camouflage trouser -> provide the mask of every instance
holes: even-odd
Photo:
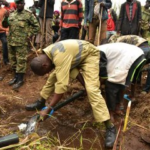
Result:
[[[148,42],[150,46],[150,32],[146,31],[143,31],[142,37],[146,39]]]
[[[29,47],[25,46],[13,46],[9,45],[9,56],[11,65],[13,70],[16,70],[16,73],[24,73],[26,72],[27,60],[27,55],[28,53],[27,48]]]

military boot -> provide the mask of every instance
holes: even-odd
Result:
[[[106,128],[106,132],[105,141],[105,147],[108,148],[112,148],[114,144],[116,137],[116,130],[115,126],[111,126],[113,127]]]
[[[23,79],[24,75],[24,73],[18,73],[18,79],[16,83],[14,84],[12,89],[15,90],[19,89],[24,83]]]
[[[16,83],[18,79],[18,75],[19,74],[15,73],[14,78],[9,81],[8,84],[10,86]]]
[[[45,107],[45,99],[44,98],[40,98],[40,99],[31,104],[25,106],[25,109],[29,111],[40,110],[44,107]]]

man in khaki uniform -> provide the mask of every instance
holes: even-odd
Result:
[[[49,98],[49,97],[54,91],[54,96],[53,96],[47,109],[40,112],[41,117],[45,120],[48,116],[49,112],[53,109],[52,107],[56,105],[56,103],[60,101],[63,96],[63,94],[67,91],[67,87],[69,83],[70,72],[79,79],[79,75],[81,78],[81,74],[74,74],[78,72],[74,69],[82,69],[82,76],[84,80],[84,83],[89,100],[92,107],[94,116],[97,122],[104,122],[107,128],[106,133],[106,139],[105,143],[106,147],[112,147],[115,140],[116,135],[116,131],[114,125],[110,122],[110,118],[108,110],[105,102],[101,94],[99,87],[100,87],[99,76],[99,63],[100,57],[99,50],[93,45],[88,42],[79,40],[65,40],[52,45],[43,50],[45,54],[39,56],[33,59],[31,63],[31,68],[35,74],[43,75],[49,72],[54,69],[50,75],[47,81],[40,94],[41,95],[41,99],[30,105],[27,105],[26,108],[28,110],[33,110],[40,109],[45,106],[45,100]]]

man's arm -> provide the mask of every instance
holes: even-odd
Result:
[[[5,14],[4,18],[2,22],[2,26],[5,28],[8,28],[10,24],[9,23],[9,12],[8,10]]]
[[[40,26],[38,21],[36,17],[32,14],[31,13],[29,20],[30,29],[28,33],[28,37],[33,36],[31,35],[36,35],[40,30]]]
[[[102,51],[100,51],[100,56],[99,69],[100,70],[99,75],[102,79],[107,79],[108,75],[107,74],[107,58],[104,52]]]

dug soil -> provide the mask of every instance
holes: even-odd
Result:
[[[94,122],[92,111],[86,96],[83,96],[78,99],[64,107],[55,112],[52,117],[48,119],[44,122],[39,123],[37,130],[38,135],[41,137],[47,136],[51,139],[53,139],[53,143],[54,147],[59,146],[77,149],[92,150],[105,150],[104,145],[105,133],[105,129],[103,124],[99,124]],[[25,105],[33,102],[39,98],[39,93],[43,86],[46,82],[48,75],[41,77],[34,74],[31,70],[29,66],[30,61],[35,55],[30,52],[28,59],[28,67],[27,72],[25,78],[25,82],[23,86],[17,92],[12,90],[12,87],[8,85],[8,81],[13,78],[13,73],[9,65],[5,66],[1,65],[0,71],[0,75],[4,75],[4,79],[0,83],[0,136],[8,135],[12,133],[17,132],[17,126],[22,123],[26,123],[36,112],[30,112],[25,110]],[[150,94],[142,95],[140,93],[143,86],[138,86],[136,93],[136,102],[132,106],[126,133],[122,133],[122,128],[117,144],[116,149],[125,150],[150,150],[149,136],[150,132]],[[71,81],[68,87],[68,91],[65,95],[62,101],[69,97],[83,88],[77,81]],[[116,122],[117,130],[120,125],[121,119],[124,119],[124,115],[123,117],[117,117]],[[142,83],[146,82],[145,81],[145,73],[142,77]],[[148,140],[145,143],[145,137]]]

